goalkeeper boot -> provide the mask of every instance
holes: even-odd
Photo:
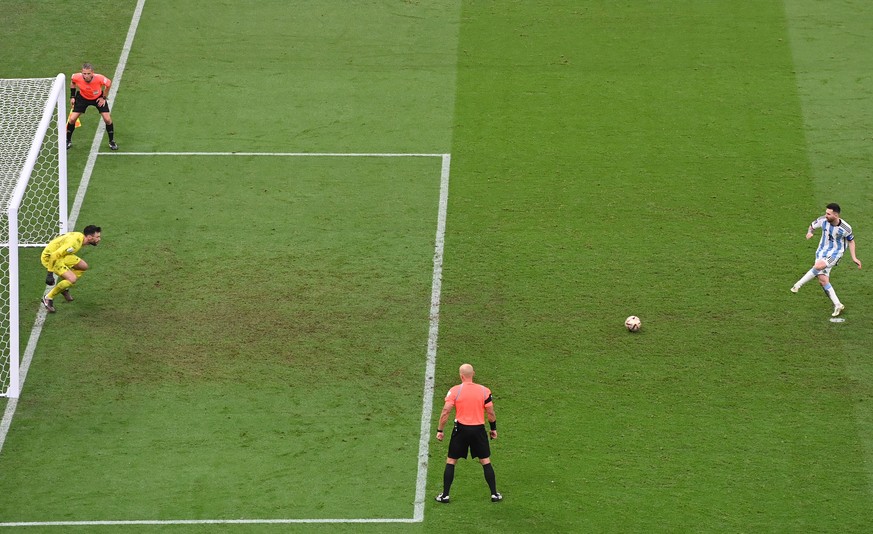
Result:
[[[55,309],[53,305],[53,300],[46,297],[42,297],[42,302],[46,310],[50,313],[54,313]]]
[[[114,141],[110,141],[109,146],[111,150],[116,151],[118,150],[118,146]]]
[[[74,300],[72,295],[70,293],[69,289],[68,289],[61,292],[62,295],[67,302],[71,302]]]

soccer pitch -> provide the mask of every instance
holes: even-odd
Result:
[[[873,522],[873,284],[867,271],[873,263],[869,132],[873,130],[873,8],[861,3],[640,1],[616,2],[326,1],[119,1],[88,16],[100,39],[69,39],[72,4],[1,0],[2,77],[48,77],[92,61],[97,72],[121,78],[112,102],[119,153],[109,153],[90,109],[68,155],[76,225],[102,224],[105,241],[82,255],[92,265],[75,297],[42,323],[36,311],[42,272],[23,269],[21,317],[36,317],[42,331],[0,457],[0,524],[25,531],[420,532],[865,532]],[[490,503],[480,467],[469,460],[458,465],[450,506],[437,504],[446,444],[433,440],[435,414],[461,363],[469,361],[494,393],[500,431],[492,456],[503,503]],[[856,233],[863,271],[844,259],[831,278],[846,306],[845,323],[829,323],[830,304],[813,283],[794,296],[789,286],[811,265],[814,244],[802,239],[807,225],[830,202],[839,202]],[[621,324],[629,314],[642,317],[642,332],[629,335]],[[37,265],[35,251],[26,252],[21,265]]]
[[[338,457],[389,447],[393,455],[409,456],[394,475],[380,463],[368,463],[371,473],[352,460],[335,461],[329,468],[315,462],[312,472],[294,475],[306,479],[306,494],[322,495],[331,491],[363,493],[396,503],[385,508],[400,517],[378,516],[379,507],[368,504],[359,517],[350,517],[347,504],[332,510],[299,496],[291,497],[297,510],[318,512],[318,517],[274,517],[275,510],[262,517],[146,520],[131,519],[11,522],[0,526],[63,526],[201,524],[388,523],[421,522],[423,515],[439,313],[440,284],[450,163],[449,154],[159,153],[110,153],[117,159],[124,157],[170,159],[139,173],[140,180],[166,187],[161,177],[172,175],[191,158],[207,161],[198,163],[212,178],[247,176],[246,191],[235,195],[235,203],[249,203],[261,210],[275,211],[281,218],[259,217],[257,221],[224,217],[226,225],[246,227],[246,234],[297,235],[298,246],[288,253],[300,256],[302,264],[332,263],[343,265],[336,273],[324,268],[300,272],[299,287],[289,295],[280,287],[268,289],[269,282],[252,272],[224,287],[217,299],[198,302],[211,310],[209,315],[224,317],[200,332],[162,330],[156,339],[141,331],[132,345],[116,352],[135,354],[139,364],[173,345],[184,361],[168,362],[169,380],[192,387],[209,372],[211,390],[193,399],[189,390],[176,400],[187,404],[194,421],[165,413],[167,399],[179,395],[172,386],[160,393],[161,401],[156,408],[150,395],[129,399],[128,409],[149,414],[135,415],[138,437],[116,434],[114,438],[125,444],[115,450],[118,455],[143,454],[150,444],[140,441],[152,432],[166,436],[160,441],[182,450],[190,440],[209,447],[209,470],[219,465],[238,467],[227,470],[219,468],[215,475],[262,486],[266,480],[280,481],[272,462],[282,461],[268,451],[293,434],[288,418],[302,421],[298,434],[310,434],[313,442],[296,442],[296,447]],[[390,374],[414,377],[414,360],[406,356],[419,352],[421,381],[376,392],[378,402],[408,407],[417,398],[421,406],[418,447],[415,451],[415,421],[393,412],[389,420],[368,405],[366,388],[352,388],[346,395],[331,366],[341,366],[341,375],[374,372],[376,367],[398,363]],[[124,495],[130,479],[138,479],[136,492],[157,483],[145,493],[173,494],[173,486],[202,485],[203,466],[190,471],[186,453],[162,465],[165,471],[175,473],[170,485],[116,465],[114,472],[94,473],[102,479],[117,477],[126,482],[107,492],[106,482],[94,485],[107,495],[99,501],[136,501],[136,494]],[[164,205],[173,205],[177,210],[196,209],[204,220],[227,204],[208,191],[183,186],[170,201],[156,191],[144,195],[155,203],[147,207],[141,197],[128,210],[152,210],[160,214]],[[303,301],[316,300],[326,310],[323,318],[304,306],[291,312],[294,323],[257,321],[258,332],[236,332],[235,319],[244,323],[243,314],[260,314],[264,303],[277,297]],[[155,269],[155,287],[171,325],[184,324],[183,315],[203,313],[193,309],[181,311],[170,295],[185,290],[172,287],[182,259],[167,262],[168,270]],[[429,313],[422,297],[417,311],[401,280],[423,278],[415,271],[433,257]],[[228,443],[215,438],[214,429],[231,426],[245,444],[246,458],[226,456]],[[338,419],[363,425],[370,439],[340,438],[335,446],[323,442],[338,438],[334,425]],[[284,173],[295,177],[287,184],[293,195],[277,182],[275,170],[266,170],[258,163],[275,158],[284,160]],[[64,450],[41,450],[40,471],[59,458],[67,468],[73,467]],[[331,236],[332,245],[319,244],[309,250],[298,243],[309,241],[306,227],[314,222],[321,237]],[[302,363],[295,345],[311,343],[319,358],[289,373]],[[311,277],[331,277],[337,291],[309,288]],[[79,437],[87,451],[106,447],[89,432]],[[230,231],[198,228],[199,240],[219,239]],[[297,372],[329,389],[326,397],[308,389]],[[233,346],[241,334],[255,347],[247,352]],[[41,498],[43,503],[67,501],[77,496],[54,492],[57,500]],[[427,233],[428,203],[434,208],[433,232]],[[265,265],[275,255],[276,245],[265,244]],[[358,241],[380,257],[369,257],[361,248],[348,255]],[[357,313],[347,318],[331,309],[357,308]],[[383,264],[395,246],[401,247],[390,267]],[[242,364],[235,359],[250,354],[262,361]],[[235,289],[243,293],[242,300],[256,302],[246,306],[233,297]],[[333,213],[358,213],[355,218],[330,216],[323,208]],[[342,414],[364,408],[368,413],[348,418]],[[383,488],[386,477],[397,476],[394,487]],[[421,224],[414,223],[396,213],[414,214]],[[206,413],[220,413],[223,421],[209,420]],[[65,476],[73,479],[84,475],[75,468]],[[318,368],[333,379],[313,377]],[[318,202],[319,211],[303,206],[306,202]],[[262,288],[260,298],[251,290],[253,284]],[[420,246],[434,241],[437,245],[430,251]],[[417,318],[406,323],[397,312]],[[367,481],[382,479],[377,490]],[[152,468],[170,458],[150,461]],[[201,275],[208,280],[214,265]],[[218,353],[231,356],[219,363]],[[302,394],[283,390],[300,387]],[[405,518],[400,511],[411,502]],[[273,202],[294,206],[272,207]],[[259,183],[253,175],[268,177]],[[174,224],[163,222],[168,232]],[[127,399],[115,399],[120,407]],[[414,251],[426,253],[415,259]],[[258,399],[255,407],[246,400]],[[426,319],[430,327],[419,328]],[[287,369],[272,367],[279,362]],[[128,318],[141,323],[140,316]],[[426,297],[420,286],[417,294]],[[407,428],[397,428],[401,420]]]

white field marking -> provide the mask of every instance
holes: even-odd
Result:
[[[71,230],[75,228],[75,223],[85,196],[103,134],[103,129],[98,126],[90,152],[68,221],[68,226]],[[110,99],[113,99],[120,83],[130,50],[139,22],[145,0],[139,0],[135,9],[121,56],[114,75],[113,84],[110,90]],[[25,379],[39,339],[46,315],[46,310],[41,306],[34,323],[19,369],[20,376],[19,391],[23,390]],[[3,417],[0,421],[0,451],[1,453],[17,407],[17,399],[9,399]]]
[[[179,152],[101,152],[100,155],[117,156],[262,156],[285,157],[440,157],[444,158],[448,154],[424,153],[318,153],[296,152]]]
[[[451,158],[450,154],[443,154],[442,159],[438,218],[433,261],[432,292],[429,319],[430,323],[429,328],[423,398],[416,489],[416,495],[414,503],[414,520],[423,521],[431,427],[431,419],[433,404],[435,369],[438,341],[442,270],[444,249],[446,217],[448,197],[449,174]]]
[[[0,523],[0,527],[77,526],[111,526],[134,525],[194,525],[217,524],[283,524],[306,523],[411,523],[420,522],[410,518],[388,519],[352,518],[354,519],[229,519],[177,520],[116,520],[82,521],[32,522],[10,522]]]
[[[237,152],[215,153],[113,153],[108,155],[189,155],[206,156],[213,155],[290,156],[307,157],[316,156],[351,157],[441,157],[440,193],[433,263],[432,289],[429,318],[429,329],[424,384],[414,510],[413,518],[319,519],[255,519],[153,520],[116,520],[37,522],[0,522],[0,527],[57,526],[113,526],[138,525],[256,524],[335,523],[418,523],[424,521],[425,495],[426,489],[437,349],[438,341],[442,269],[444,253],[445,234],[451,154],[395,153],[251,153]],[[21,383],[23,386],[47,312],[42,308],[37,316],[25,354],[21,375]],[[17,404],[17,399],[10,399],[0,429],[0,451]],[[75,208],[80,207],[84,194],[80,185],[80,193],[76,198]]]

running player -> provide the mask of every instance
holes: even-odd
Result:
[[[861,270],[862,264],[856,255],[854,235],[851,226],[845,221],[841,219],[839,204],[831,203],[826,206],[825,214],[812,222],[805,237],[808,239],[812,238],[816,229],[822,228],[822,235],[815,256],[814,266],[790,288],[793,293],[797,293],[800,287],[813,278],[817,277],[825,293],[832,300],[834,307],[832,317],[837,317],[845,308],[837,296],[829,280],[829,275],[832,268],[837,265],[847,248],[851,255],[853,261]]]

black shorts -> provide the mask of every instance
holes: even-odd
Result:
[[[462,457],[467,458],[469,449],[471,457],[483,459],[490,457],[490,452],[489,437],[484,425],[473,425],[475,426],[464,425],[456,422],[453,428],[448,451],[448,457],[456,460]]]
[[[89,100],[83,97],[80,92],[75,95],[75,100],[72,111],[78,113],[84,113],[89,106],[93,106],[97,108],[100,113],[109,113],[110,111],[108,101],[104,99],[104,105],[100,107],[97,103],[97,99],[93,100]]]

